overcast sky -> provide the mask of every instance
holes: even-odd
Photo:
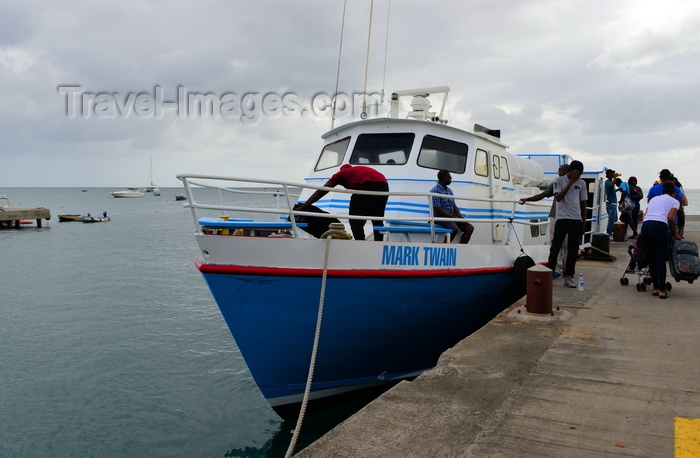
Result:
[[[193,2],[151,1],[0,1],[0,187],[35,186],[115,187],[147,185],[151,157],[159,186],[180,186],[176,173],[204,173],[302,181],[316,160],[322,134],[330,128],[330,118],[298,111],[263,114],[244,119],[236,113],[236,98],[251,94],[293,95],[305,107],[314,95],[335,93],[343,8],[342,0],[241,2],[209,0]],[[502,139],[513,153],[564,153],[582,161],[587,168],[614,168],[625,176],[636,175],[645,191],[663,167],[672,170],[687,188],[700,188],[700,5],[697,0],[439,1],[393,0],[387,29],[388,0],[375,0],[367,88],[369,93],[419,87],[449,85],[452,90],[446,115],[453,127],[471,128],[475,122],[502,131]],[[338,92],[348,94],[363,92],[370,0],[350,0],[347,6]],[[175,107],[178,93],[212,95],[226,111],[217,115],[179,114]],[[340,123],[358,119],[344,115]],[[384,47],[388,50],[384,76]]]

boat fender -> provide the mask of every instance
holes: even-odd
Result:
[[[527,272],[529,268],[535,265],[534,261],[529,255],[521,254],[514,262],[513,271],[515,278],[515,283],[519,297],[525,295],[527,291]]]
[[[331,223],[328,230],[322,234],[321,238],[325,239],[329,236],[334,239],[338,239],[351,240],[352,236],[347,232],[345,230],[345,226],[341,223]]]

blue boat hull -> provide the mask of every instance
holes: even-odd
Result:
[[[330,274],[327,280],[320,340],[312,388],[312,399],[361,388],[368,385],[414,376],[433,367],[443,352],[479,328],[523,295],[515,285],[515,277],[511,269],[496,272],[474,273],[463,275],[443,275],[370,278],[366,277],[335,277]],[[257,384],[272,407],[301,402],[305,387],[312,351],[320,298],[321,278],[317,276],[256,275],[203,272],[204,277]]]

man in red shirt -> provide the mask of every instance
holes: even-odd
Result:
[[[384,175],[372,168],[364,166],[353,166],[345,163],[323,186],[328,187],[334,187],[339,184],[347,189],[373,191],[389,191],[388,183]],[[376,216],[383,217],[388,197],[387,195],[376,195],[352,194],[349,206],[349,215],[368,216]],[[357,219],[350,219],[350,226],[355,240],[365,240],[364,226],[367,220]],[[317,189],[304,204],[295,209],[305,211],[314,203],[329,192]],[[374,230],[374,241],[384,240],[382,234]],[[384,224],[382,220],[371,220],[374,227],[380,226]]]

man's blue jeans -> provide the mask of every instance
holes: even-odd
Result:
[[[614,224],[618,219],[617,207],[617,203],[606,203],[606,209],[608,217],[607,230],[607,234],[612,236]]]

